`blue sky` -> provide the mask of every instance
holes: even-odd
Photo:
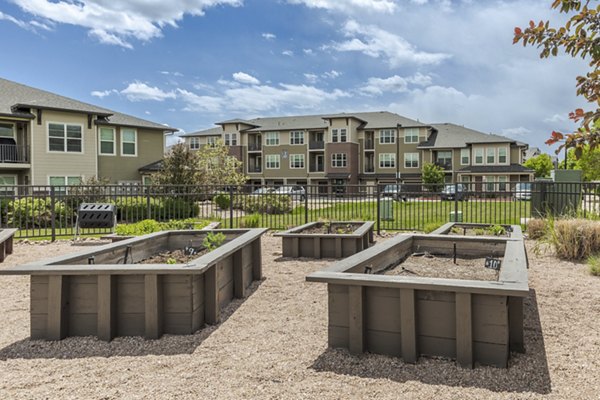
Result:
[[[551,0],[203,0],[140,0],[119,2],[104,0],[0,0],[0,37],[4,38],[1,77],[182,129],[187,132],[211,127],[219,120],[263,116],[386,110],[425,122],[452,122],[480,130],[507,135],[549,152],[554,151],[543,143],[552,130],[568,130],[574,127],[567,119],[568,112],[586,103],[575,95],[575,76],[586,72],[586,63],[564,56],[540,61],[536,49],[512,45],[513,27],[526,25],[530,19],[549,19],[558,25],[565,17],[550,9]]]

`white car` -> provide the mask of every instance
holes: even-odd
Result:
[[[274,193],[275,189],[271,187],[259,187],[252,192],[253,195],[263,195],[271,193]]]
[[[306,197],[306,192],[305,188],[299,185],[295,185],[291,186],[283,186],[276,189],[273,193],[276,194],[285,194],[290,196],[294,200],[298,200],[303,201]]]
[[[513,196],[513,200],[517,201],[520,200],[531,200],[531,194],[532,184],[529,182],[520,182],[516,184],[515,189]]]

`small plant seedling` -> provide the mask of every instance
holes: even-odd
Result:
[[[474,230],[473,228],[473,233],[477,236],[485,235],[486,234],[486,230],[481,228],[475,228]]]
[[[225,242],[226,238],[226,236],[221,232],[213,233],[215,232],[209,232],[205,238],[203,240],[202,244],[207,250],[211,251],[219,247]]]
[[[451,228],[451,233],[456,234],[462,234],[462,229],[458,227],[457,228],[456,226]]]
[[[506,230],[503,226],[499,225],[493,225],[487,229],[490,235],[491,234],[492,234],[496,236],[500,236],[506,234]]]
[[[589,257],[587,261],[589,273],[594,276],[600,276],[600,255],[594,255]]]
[[[177,262],[178,261],[174,258],[168,258],[166,262],[168,264],[176,264]]]

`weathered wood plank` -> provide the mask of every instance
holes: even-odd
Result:
[[[400,293],[399,310],[401,326],[401,356],[405,362],[413,363],[417,361],[419,352],[417,338],[416,304],[415,297],[415,291],[412,289],[401,289]]]
[[[317,259],[320,259],[321,257],[321,240],[319,237],[315,237],[314,239],[313,237],[313,257]]]
[[[68,277],[57,275],[50,275],[48,281],[48,295],[47,340],[60,340],[66,337],[68,329]]]
[[[340,237],[336,237],[335,240],[335,258],[342,258],[343,254],[342,244],[342,240]]]
[[[471,294],[465,293],[456,293],[456,345],[457,363],[464,368],[473,368],[473,334],[472,323],[471,300]]]
[[[204,300],[205,310],[205,322],[209,324],[216,324],[220,322],[219,291],[217,277],[217,265],[214,265],[205,272],[204,277],[205,288],[204,292],[205,296]]]
[[[97,319],[97,335],[100,340],[108,341],[112,340],[116,333],[116,290],[115,277],[110,275],[98,275],[97,292],[98,304]]]
[[[525,353],[524,340],[524,329],[523,298],[511,297],[508,300],[509,322],[509,336],[510,350],[522,353]]]
[[[372,353],[400,357],[402,352],[401,347],[401,334],[398,332],[390,332],[367,329],[365,333],[366,351]]]
[[[162,291],[161,276],[153,274],[147,274],[145,278],[144,292],[145,296],[145,337],[148,339],[157,339],[161,337],[163,333],[163,302]]]
[[[365,321],[366,329],[380,331],[400,333],[401,331],[401,319],[399,311],[399,302],[398,297],[380,296],[378,294],[377,288],[365,288]]]
[[[233,254],[232,260],[233,264],[233,278],[234,294],[235,298],[244,298],[246,293],[246,286],[245,277],[243,267],[242,251],[238,251]]]
[[[364,352],[364,287],[360,286],[348,286],[348,293],[349,319],[349,351],[354,354],[359,354]]]
[[[417,300],[416,305],[417,313],[416,311],[418,330],[419,334],[426,336],[455,339],[456,332],[455,307],[455,302],[451,303],[435,301]]]
[[[262,254],[261,241],[260,237],[253,241],[251,245],[252,249],[252,262],[253,276],[253,280],[262,280]]]

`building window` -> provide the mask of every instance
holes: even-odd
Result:
[[[189,148],[192,150],[198,150],[200,147],[200,138],[198,137],[191,137],[190,140],[189,144]]]
[[[444,168],[451,168],[452,164],[452,151],[438,151],[436,155],[437,159],[437,163]]]
[[[483,148],[475,148],[474,150],[475,160],[475,164],[483,164]]]
[[[469,149],[461,149],[461,165],[469,165],[470,163],[470,153]]]
[[[0,195],[6,196],[7,195],[14,195],[16,194],[15,185],[17,184],[17,180],[16,176],[12,175],[1,175],[0,178]]]
[[[501,164],[506,164],[507,162],[507,149],[503,147],[502,147],[498,149],[498,163]]]
[[[48,148],[50,152],[66,152],[83,153],[82,140],[82,125],[74,125],[55,123],[48,123],[48,139],[49,137]]]
[[[137,156],[137,132],[135,129],[125,128],[121,128],[121,156]]]
[[[217,137],[212,136],[207,138],[207,142],[208,146],[213,147],[215,147],[219,138]]]
[[[486,191],[492,192],[495,191],[495,177],[493,176],[484,176],[484,180],[486,183],[485,188],[486,186]]]
[[[225,145],[228,146],[236,146],[237,144],[237,133],[227,133],[224,135],[225,139]]]
[[[507,176],[499,176],[497,177],[498,185],[498,190],[501,191],[506,191],[507,187]]]
[[[101,155],[116,155],[115,140],[115,131],[113,128],[109,128],[101,127],[100,130],[100,146],[99,150]]]
[[[290,145],[303,145],[304,143],[304,132],[302,131],[291,131],[290,134]]]
[[[267,132],[265,135],[265,145],[268,146],[274,146],[279,145],[279,132]]]
[[[396,134],[395,130],[388,129],[386,130],[380,130],[379,141],[380,144],[391,144],[395,143],[396,137],[395,132]]]
[[[304,169],[305,167],[305,155],[303,154],[291,154],[290,157],[290,168],[293,169]]]
[[[66,194],[66,185],[77,185],[81,184],[81,176],[48,176],[48,182],[50,186],[56,186],[55,191],[58,194]]]
[[[493,147],[489,147],[487,148],[486,149],[486,163],[489,164],[495,164],[495,148]]]
[[[345,129],[332,129],[332,142],[347,142],[347,130]]]
[[[405,153],[404,158],[405,164],[405,168],[419,168],[419,153]]]
[[[4,123],[0,123],[0,137],[5,137],[14,138],[14,125],[12,124]]]
[[[331,164],[333,168],[342,168],[347,166],[347,157],[346,153],[333,153],[332,156],[332,162]]]
[[[418,143],[419,141],[419,129],[417,128],[407,128],[405,129],[404,130],[404,143]]]
[[[142,184],[148,186],[146,185],[151,185],[153,184],[151,176],[144,175],[143,177],[142,175]]]
[[[266,169],[279,169],[280,167],[280,155],[276,154],[269,154],[271,155],[266,155]]]
[[[379,154],[379,167],[382,168],[395,168],[396,166],[396,154],[392,153],[381,153],[383,154]]]

